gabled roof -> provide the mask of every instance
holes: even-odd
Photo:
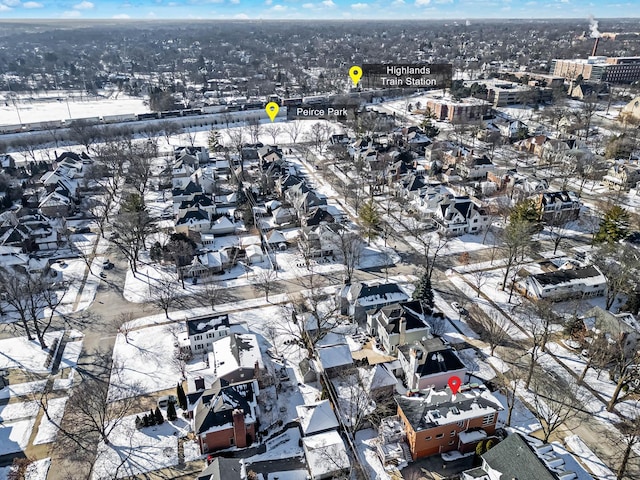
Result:
[[[212,315],[191,319],[186,322],[189,336],[197,334],[205,333],[211,330],[217,330],[221,328],[229,328],[229,320],[228,315]]]
[[[341,344],[335,345],[317,348],[318,357],[324,369],[332,368],[351,365],[353,364],[353,360],[349,346],[345,344]]]
[[[417,363],[416,373],[421,377],[446,372],[460,370],[466,367],[458,357],[454,349],[448,344],[438,337],[423,339],[413,344],[399,346],[398,350],[402,352],[405,357],[409,358],[411,348],[414,349],[423,357]]]
[[[202,400],[196,407],[194,417],[194,430],[196,434],[201,434],[206,432],[211,429],[231,424],[233,420],[233,410],[238,409],[243,411],[245,418],[252,413],[250,403],[254,402],[255,399],[253,387],[253,382],[247,382],[223,387],[218,384],[210,389],[206,390],[202,393]],[[204,403],[208,396],[210,399]]]
[[[591,265],[586,267],[565,269],[560,269],[555,271],[532,275],[530,276],[542,286],[551,285],[558,285],[570,283],[576,280],[586,280],[590,279],[603,278],[603,274],[599,271],[597,267]]]
[[[370,285],[364,283],[358,282],[350,285],[349,294],[353,302],[357,300],[360,304],[367,304],[374,305],[378,303],[384,303],[392,301],[401,301],[408,300],[408,295],[395,283],[386,283]]]
[[[523,438],[520,434],[514,433],[482,455],[483,460],[487,463],[490,468],[500,473],[502,478],[509,479],[513,478],[543,480],[556,480],[559,478],[550,472],[528,443]]]
[[[304,436],[310,435],[338,428],[339,424],[328,399],[308,405],[300,405],[296,407],[302,431]]]
[[[245,477],[241,476],[242,466],[239,459],[234,458],[214,457],[206,469],[199,474],[196,480],[240,480]]]

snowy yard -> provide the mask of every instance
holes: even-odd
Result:
[[[20,368],[30,372],[39,373],[45,373],[50,370],[45,365],[49,351],[42,350],[37,340],[28,341],[30,340],[25,336],[0,340],[0,369],[7,369]],[[57,339],[58,340],[63,336],[63,331],[52,331],[45,334],[45,340],[49,346]]]
[[[43,415],[40,421],[37,434],[33,442],[34,445],[49,443],[55,441],[58,431],[58,426],[62,420],[68,397],[62,397],[49,400],[47,405],[49,417],[52,419],[50,421],[45,414]]]
[[[50,466],[51,460],[50,458],[47,458],[35,461],[28,466],[25,476],[24,480],[46,480],[47,474]],[[0,480],[7,480],[11,471],[11,467],[7,466],[8,467],[0,467]]]
[[[189,425],[185,420],[181,419],[171,422],[166,421],[161,425],[136,429],[135,424],[136,414],[124,418],[123,422],[115,427],[109,438],[110,444],[99,443],[97,458],[94,468],[92,479],[96,480],[120,478],[149,472],[167,467],[178,465],[179,461],[178,452],[178,439],[187,435],[190,429]],[[196,460],[195,452],[191,445],[185,444],[185,461]],[[184,440],[189,444],[194,442]]]
[[[175,387],[182,376],[180,367],[174,360],[174,343],[183,326],[179,324],[170,324],[150,327],[128,333],[128,342],[124,335],[120,334],[116,337],[113,356],[113,365],[110,382],[109,395],[109,401],[156,392]]]

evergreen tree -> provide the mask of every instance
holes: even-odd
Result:
[[[428,273],[425,271],[417,283],[413,295],[413,299],[421,301],[424,304],[433,309],[434,303],[434,298],[433,291],[430,279]]]
[[[626,237],[629,232],[629,212],[616,204],[606,211],[600,225],[600,227],[595,237],[595,241],[599,243],[614,243]]]
[[[154,414],[155,419],[155,423],[158,425],[160,425],[164,423],[164,418],[161,411],[159,407],[156,407]]]
[[[509,219],[510,223],[528,224],[532,234],[540,232],[543,228],[543,226],[540,220],[540,213],[534,200],[524,200],[515,205],[510,215]]]
[[[147,427],[150,426],[149,416],[146,414],[145,414],[142,419],[142,425],[143,427]]]
[[[187,408],[187,399],[181,383],[177,383],[177,395],[178,403],[179,405],[182,410],[186,410]]]
[[[136,415],[135,424],[136,429],[138,429],[142,428],[143,424],[143,422],[138,415],[137,417]]]
[[[360,210],[359,215],[360,220],[363,226],[365,235],[369,243],[378,236],[378,232],[380,228],[381,219],[380,214],[372,198],[370,200],[363,205]]]
[[[151,409],[148,416],[149,422],[149,426],[155,426],[157,422],[156,421],[156,417],[154,412],[153,409]]]
[[[177,414],[175,406],[175,403],[170,401],[168,404],[167,409],[167,419],[170,421],[175,421],[177,418]]]

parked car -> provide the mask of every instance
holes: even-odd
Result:
[[[457,302],[452,302],[451,305],[452,308],[461,315],[465,315],[468,313],[466,309],[463,307]]]

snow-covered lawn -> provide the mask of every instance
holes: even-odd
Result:
[[[92,479],[97,480],[119,478],[150,472],[178,464],[178,439],[187,435],[190,429],[189,424],[181,418],[173,422],[166,421],[161,425],[144,428],[140,430],[135,428],[135,415],[124,417],[123,422],[116,426],[109,437],[110,444],[99,443]],[[189,451],[189,460],[194,460],[193,447],[185,445],[185,461]]]
[[[36,381],[17,384],[10,385],[3,388],[0,392],[0,400],[4,400],[20,396],[25,396],[30,394],[44,391],[46,386],[47,380],[40,380]]]
[[[120,334],[116,337],[113,355],[113,365],[110,382],[109,401],[160,391],[174,387],[182,376],[179,365],[174,362],[174,343],[184,324],[168,324],[141,329],[128,333],[128,343],[124,335]]]
[[[24,450],[27,446],[35,422],[35,418],[31,418],[27,419],[10,422],[4,422],[0,423],[0,455],[3,455],[18,452]]]
[[[36,416],[40,407],[37,401],[29,401],[31,402],[13,403],[4,405],[0,405],[0,422],[7,422],[29,418]]]
[[[50,466],[51,460],[49,457],[44,459],[38,460],[31,463],[27,468],[25,475],[24,480],[46,480],[47,474]],[[0,480],[8,480],[11,469],[12,467],[9,466],[5,467],[0,467]]]
[[[33,443],[35,445],[53,442],[56,438],[58,431],[58,427],[63,417],[66,404],[68,397],[62,397],[49,400],[47,406],[50,419],[45,415],[42,416],[40,423],[38,427],[38,431]]]
[[[48,354],[48,352],[41,349],[40,345],[37,340],[29,341],[26,336],[21,336],[0,340],[0,369],[7,369],[20,368],[30,372],[45,373],[49,370],[45,366]],[[62,338],[63,331],[52,331],[45,334],[45,340],[49,346],[56,340]]]
[[[249,464],[259,462],[273,460],[280,460],[289,458],[300,457],[304,455],[303,448],[299,445],[300,435],[299,428],[296,427],[287,429],[288,430],[266,442],[266,452],[249,457],[244,461]]]
[[[72,368],[76,366],[82,349],[83,341],[79,340],[80,341],[67,342],[65,346],[60,363],[59,369],[68,368]]]

